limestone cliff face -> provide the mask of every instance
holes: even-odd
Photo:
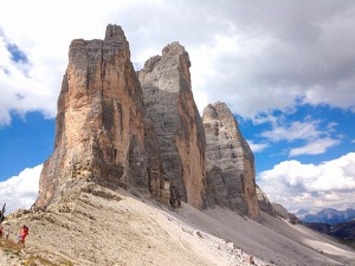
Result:
[[[259,214],[258,198],[255,181],[254,158],[251,150],[239,131],[237,122],[225,104],[219,103],[206,107],[203,116],[203,123],[196,106],[191,89],[189,56],[184,47],[175,42],[162,49],[162,55],[150,58],[138,74],[134,71],[130,58],[129,44],[120,26],[107,25],[105,40],[73,40],[70,46],[69,62],[63,81],[59,98],[54,152],[45,164],[41,174],[39,192],[35,207],[48,207],[76,185],[88,181],[112,188],[120,187],[139,187],[148,188],[152,195],[163,202],[175,206],[182,200],[197,208],[202,208],[216,204],[235,210],[240,210],[253,218],[257,218]]]
[[[170,180],[175,195],[195,207],[200,208],[204,205],[205,185],[205,137],[202,122],[194,101],[191,89],[190,73],[189,70],[190,64],[189,57],[183,46],[175,42],[163,48],[161,56],[156,56],[151,58],[145,63],[144,67],[139,73],[139,78],[142,86],[144,102],[146,109],[146,114],[151,120],[157,136],[162,155],[162,161],[163,167]]]
[[[161,173],[151,175],[148,170],[150,164],[145,149],[150,145],[145,139],[145,127],[142,93],[140,84],[130,59],[129,45],[120,26],[107,25],[105,40],[86,41],[81,39],[73,40],[70,46],[69,57],[69,63],[63,79],[62,87],[58,101],[58,109],[54,152],[45,164],[41,175],[40,182],[39,196],[35,204],[38,208],[46,206],[54,200],[59,193],[63,193],[75,183],[88,180],[112,187],[132,185],[149,187],[153,182],[148,178],[161,176]],[[160,167],[155,165],[152,171],[159,171]],[[153,150],[153,157],[160,157]]]
[[[238,124],[229,108],[223,103],[217,103],[208,105],[204,110],[202,119],[205,130],[207,144],[206,148],[207,194],[207,204],[210,206],[218,205],[227,207],[233,210],[239,210],[253,218],[257,218],[259,214],[259,207],[255,181],[254,158],[253,154],[249,146],[239,131]]]

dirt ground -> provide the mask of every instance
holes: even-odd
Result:
[[[8,216],[2,225],[11,233],[8,241],[2,239],[0,243],[0,265],[69,265],[113,265],[167,265],[171,266],[224,265],[283,265],[287,266],[306,265],[318,266],[333,265],[355,265],[355,251],[327,237],[300,225],[292,225],[287,222],[265,214],[260,217],[259,221],[255,221],[231,211],[217,207],[201,211],[185,204],[177,210],[171,210],[151,199],[147,191],[134,191],[133,195],[124,190],[114,191],[87,183],[86,187],[75,190],[61,199],[59,203],[51,207],[45,212],[28,212],[20,211]],[[20,224],[26,224],[30,229],[25,248],[21,249],[14,243]]]

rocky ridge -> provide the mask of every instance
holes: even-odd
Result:
[[[137,186],[150,187],[152,194],[158,197],[169,198],[169,187],[164,186],[164,174],[160,165],[160,151],[155,144],[155,134],[144,120],[143,98],[140,84],[130,59],[129,45],[121,27],[114,25],[107,25],[105,39],[86,41],[81,39],[72,41],[69,53],[69,63],[63,81],[58,101],[58,111],[54,152],[45,164],[40,178],[39,195],[35,205],[39,208],[46,207],[73,187],[84,181],[93,181],[112,188],[117,187]],[[148,158],[146,147],[150,148]],[[153,157],[155,161],[148,159]]]
[[[279,214],[275,211],[274,206],[270,201],[267,196],[257,184],[256,187],[256,188],[258,200],[260,210],[274,216]]]

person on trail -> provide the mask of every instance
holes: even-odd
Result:
[[[8,239],[9,233],[4,227],[0,225],[0,237],[1,239],[4,234],[5,239]]]
[[[5,210],[6,204],[5,202],[1,210],[0,211],[0,224],[4,221],[5,217]]]
[[[29,230],[27,226],[26,225],[22,225],[20,228],[20,231],[18,236],[18,240],[17,244],[21,245],[24,249],[25,245],[25,240],[29,232]]]

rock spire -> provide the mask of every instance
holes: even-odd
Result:
[[[254,157],[252,152],[249,146],[239,131],[238,124],[229,108],[223,103],[218,102],[214,104],[210,104],[204,109],[203,116],[203,123],[205,130],[207,143],[206,150],[207,192],[207,202],[209,206],[214,206],[214,204],[227,207],[233,210],[239,210],[253,218],[257,218],[259,214],[259,207],[255,180]]]
[[[139,78],[142,86],[144,102],[146,107],[146,114],[151,120],[157,135],[162,155],[162,160],[163,167],[167,175],[171,182],[172,188],[176,190],[177,197],[195,207],[200,208],[204,206],[205,188],[205,138],[204,131],[201,119],[193,98],[191,87],[190,74],[189,70],[190,64],[189,56],[184,47],[177,42],[173,42],[165,47],[162,51],[162,55],[153,57],[146,61],[144,67],[139,73]]]
[[[142,93],[140,84],[130,59],[129,45],[121,27],[114,25],[107,25],[105,40],[92,40],[88,41],[81,39],[73,40],[70,45],[69,62],[63,81],[58,103],[58,111],[56,123],[56,132],[54,152],[45,164],[41,174],[39,194],[35,206],[44,207],[54,201],[58,195],[62,194],[74,184],[87,180],[111,187],[132,185],[149,187],[147,154],[145,150],[145,129]]]

